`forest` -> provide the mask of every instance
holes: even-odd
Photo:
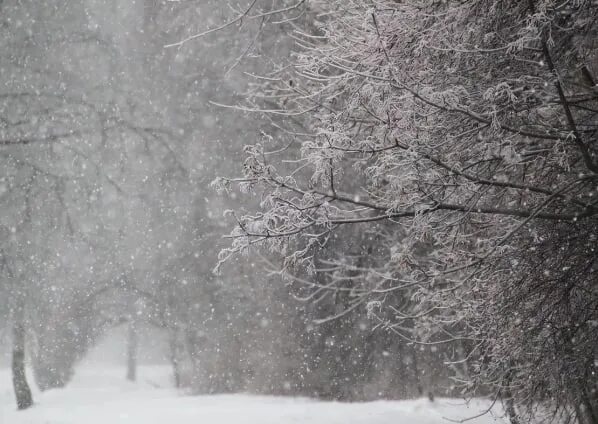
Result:
[[[122,350],[122,378],[135,382],[143,372],[144,348],[155,342],[174,389],[198,399],[226,393],[350,402],[462,399],[487,402],[479,418],[500,404],[504,423],[598,424],[598,7],[597,0],[159,0],[0,0],[0,369],[7,368],[12,390],[10,407],[27,412],[45,392],[67,388],[90,353],[104,342]]]

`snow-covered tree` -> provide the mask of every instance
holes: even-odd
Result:
[[[259,245],[284,257],[284,270],[290,274],[301,267],[316,275],[324,271],[333,275],[324,290],[349,290],[349,309],[365,304],[370,317],[405,341],[428,345],[449,344],[463,353],[451,366],[470,365],[456,380],[472,393],[484,391],[506,400],[511,420],[540,410],[583,423],[597,422],[595,374],[598,293],[594,284],[596,215],[597,152],[596,25],[598,10],[594,1],[529,0],[525,1],[473,0],[446,2],[384,0],[371,3],[356,1],[310,2],[319,15],[315,31],[296,29],[297,52],[292,65],[278,68],[258,80],[252,99],[239,108],[284,116],[288,124],[285,136],[267,137],[247,147],[242,179],[219,178],[214,185],[227,191],[233,182],[260,195],[260,209],[250,214],[234,214],[238,225],[230,235],[233,244],[222,252],[221,261]],[[335,244],[324,261],[321,254],[346,230],[371,234],[373,250],[360,252],[366,263],[351,259],[350,249]],[[396,302],[398,292],[415,302]],[[305,128],[291,125],[299,116]]]

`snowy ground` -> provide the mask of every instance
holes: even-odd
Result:
[[[475,415],[488,406],[484,401],[471,402],[468,407],[458,400],[441,399],[431,403],[425,399],[409,401],[384,401],[365,403],[346,404],[299,399],[243,395],[226,395],[193,397],[179,394],[169,386],[168,368],[162,367],[143,367],[140,371],[140,382],[135,384],[123,381],[124,370],[113,367],[87,367],[80,367],[74,380],[67,388],[43,393],[35,393],[36,404],[32,409],[22,412],[16,412],[12,395],[9,370],[0,369],[0,424],[111,424],[116,423],[149,424],[295,424],[424,424],[451,423],[446,418],[457,420]],[[502,424],[506,421],[489,414],[467,422],[473,424]]]

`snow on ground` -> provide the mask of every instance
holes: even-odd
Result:
[[[65,389],[52,390],[44,393],[35,392],[36,405],[29,410],[19,412],[15,410],[9,370],[0,368],[0,424],[108,424],[119,423],[144,424],[376,424],[448,424],[453,420],[474,416],[489,405],[484,401],[473,401],[467,407],[462,400],[440,399],[432,403],[425,399],[406,401],[382,401],[350,404],[290,398],[244,395],[189,396],[178,393],[169,385],[169,368],[160,366],[144,366],[139,371],[139,383],[131,383],[124,381],[124,368],[87,366],[80,368],[71,384]],[[502,424],[507,422],[494,413],[467,422],[471,424]]]

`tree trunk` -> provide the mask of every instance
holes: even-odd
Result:
[[[180,347],[179,335],[179,331],[176,327],[170,331],[170,357],[173,370],[173,375],[175,388],[181,388],[182,384],[181,378],[180,359],[181,350]]]
[[[129,322],[128,326],[127,349],[127,373],[126,378],[130,381],[136,381],[137,369],[137,360],[138,342],[138,338],[137,325],[134,316]]]
[[[592,424],[598,424],[598,417],[595,412],[591,401],[585,390],[586,389],[582,389],[582,400],[583,412],[585,415],[588,422]]]
[[[23,295],[18,293],[16,297],[16,301],[14,313],[13,332],[12,373],[13,384],[18,410],[26,409],[33,405],[33,401],[31,391],[26,378],[25,367],[25,300]]]
[[[397,347],[398,359],[399,357],[398,363],[400,364],[393,380],[393,386],[397,387],[399,391],[398,394],[400,398],[407,398],[409,394],[408,384],[409,378],[406,365],[407,361],[406,359],[407,353],[403,344],[402,341],[398,343]]]
[[[510,387],[512,378],[509,374],[505,383],[504,393],[505,397],[504,402],[505,410],[511,424],[521,424],[515,407],[515,402]]]
[[[187,329],[185,332],[186,341],[189,351],[192,369],[191,386],[194,393],[210,393],[210,384],[206,378],[209,374],[209,370],[206,370],[200,359],[201,351],[202,347],[205,347],[205,340],[197,334],[197,331],[193,329]]]
[[[422,397],[424,392],[419,373],[417,349],[414,345],[411,350],[412,356],[412,362],[414,378],[416,386],[418,396]]]

